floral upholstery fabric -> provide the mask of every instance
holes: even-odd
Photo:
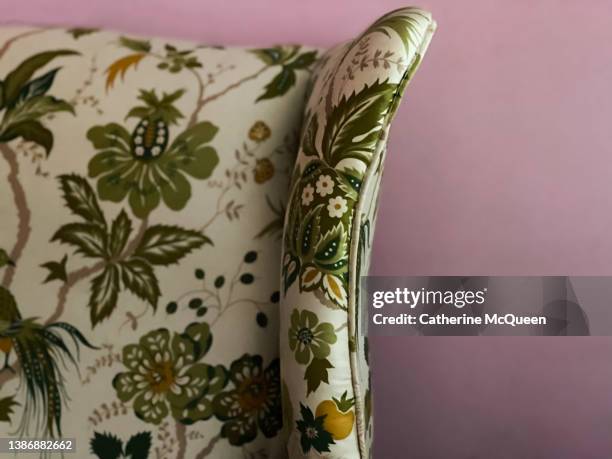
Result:
[[[76,439],[77,457],[146,459],[327,457],[352,458],[369,456],[372,427],[366,339],[358,334],[358,276],[367,270],[386,135],[402,91],[421,59],[434,26],[428,13],[408,8],[385,15],[354,40],[324,53],[308,47],[226,48],[172,40],[150,39],[91,29],[53,29],[0,26],[0,393],[0,437]]]
[[[291,171],[294,165],[307,83],[318,50],[295,46],[249,49],[211,47],[174,40],[152,40],[81,28],[68,30],[3,27],[0,36],[0,366],[0,437],[74,437],[79,458],[274,458],[283,456],[278,325],[279,320],[281,236]]]
[[[281,323],[281,368],[285,433],[290,457],[365,458],[371,456],[372,414],[367,338],[359,330],[365,312],[359,310],[359,276],[368,269],[377,200],[389,127],[403,91],[423,57],[435,27],[430,14],[417,9],[407,8],[387,14],[374,23],[353,41],[330,50],[315,64],[312,88],[306,107],[298,156],[293,174],[291,193],[283,240]]]

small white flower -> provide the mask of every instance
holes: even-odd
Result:
[[[163,136],[158,136],[156,140],[156,142],[160,144],[164,142],[165,141],[165,137],[162,135]]]
[[[328,201],[327,209],[330,217],[335,218],[341,218],[348,209],[346,200],[340,196],[332,198]]]
[[[146,127],[146,125],[147,127],[149,123],[148,120],[146,120],[146,119],[142,121],[142,126]]]
[[[143,134],[145,131],[144,126],[143,128],[142,126],[138,128],[136,132],[139,134]]]
[[[302,196],[302,204],[303,206],[307,206],[313,201],[314,197],[314,188],[309,184],[303,189]]]
[[[157,126],[160,127],[164,127],[164,122],[162,121],[158,121]]]
[[[318,194],[322,197],[332,193],[334,188],[334,183],[332,179],[329,175],[321,175],[318,179],[316,183],[316,190]]]
[[[151,149],[152,155],[156,157],[157,156],[161,153],[161,148],[158,146],[156,146]]]
[[[138,144],[142,144],[143,138],[140,136],[136,136],[134,139],[135,144],[140,145]]]
[[[144,148],[141,146],[135,148],[135,152],[137,156],[143,156],[144,154]]]

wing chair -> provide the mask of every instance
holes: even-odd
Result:
[[[173,40],[151,39],[85,28],[61,29],[0,26],[0,356],[0,437],[72,440],[78,458],[266,458],[289,457],[368,458],[371,454],[372,424],[367,339],[359,333],[358,278],[367,268],[388,130],[404,89],[424,56],[435,26],[428,12],[406,7],[381,17],[353,40],[326,51],[297,45],[262,48],[227,48]],[[56,457],[72,443],[46,442],[21,444]]]

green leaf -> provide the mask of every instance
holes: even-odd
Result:
[[[396,33],[401,40],[407,53],[411,42],[416,47],[421,38],[418,16],[429,21],[430,19],[417,9],[406,8],[398,11],[393,11],[383,16],[370,26],[357,41],[367,35],[377,32],[383,33],[388,37],[390,37],[389,29]]]
[[[5,249],[1,248],[0,249],[0,268],[1,268],[8,265],[13,267],[15,266],[15,262],[11,259],[9,254],[7,253]]]
[[[146,230],[137,248],[134,253],[134,257],[140,257],[155,265],[167,265],[176,263],[182,258],[193,250],[199,248],[206,243],[213,244],[208,238],[197,231],[184,229],[177,226],[155,225]]]
[[[285,94],[296,82],[296,78],[295,71],[291,68],[287,67],[283,67],[280,73],[273,78],[271,82],[266,85],[264,93],[255,100],[259,101],[281,96]]]
[[[117,304],[118,294],[120,290],[120,270],[116,264],[112,263],[107,265],[102,273],[94,278],[91,283],[91,290],[89,302],[90,312],[90,317],[93,327],[100,322],[111,315]]]
[[[125,454],[131,459],[147,459],[149,455],[150,450],[152,441],[151,440],[151,432],[142,432],[132,436],[127,443],[125,449]]]
[[[275,48],[270,48],[254,49],[250,51],[257,56],[261,60],[266,64],[271,65],[276,65],[282,62],[285,57],[285,53],[283,52],[283,48],[279,47],[273,47]]]
[[[80,37],[94,33],[98,31],[100,29],[94,28],[74,28],[66,30],[68,34],[69,33],[75,40],[80,38]]]
[[[127,289],[140,298],[148,302],[156,309],[159,298],[161,294],[156,276],[151,265],[142,259],[133,258],[126,261],[122,261],[120,265],[122,269],[122,277],[123,283]]]
[[[39,96],[29,98],[25,101],[21,102],[8,112],[6,117],[8,122],[12,122],[13,119],[23,120],[26,119],[30,120],[37,119],[49,114],[59,112],[68,112],[74,115],[75,114],[74,109],[71,104],[63,100],[47,95],[37,95]]]
[[[86,257],[95,258],[107,258],[109,254],[107,250],[107,236],[104,230],[98,225],[87,223],[69,223],[60,227],[50,240],[70,245],[76,248],[75,253],[80,253]]]
[[[59,68],[56,68],[37,78],[32,80],[23,87],[19,93],[16,103],[19,103],[36,96],[44,95],[51,87]]]
[[[293,69],[306,69],[312,65],[316,61],[317,51],[310,51],[301,54],[294,60],[287,64],[287,66]]]
[[[381,134],[397,85],[392,83],[375,81],[371,86],[366,86],[358,93],[353,92],[350,96],[343,96],[328,118],[322,142],[322,154],[329,165],[335,167],[340,161],[350,158],[357,159],[368,165]]]
[[[309,210],[305,216],[302,223],[299,228],[298,233],[298,253],[304,258],[308,260],[312,259],[312,254],[315,248],[314,246],[319,237],[321,226],[321,213],[325,205],[326,204],[318,204],[317,206]]]
[[[57,57],[75,55],[80,54],[75,51],[63,49],[63,50],[48,51],[36,54],[25,60],[15,69],[6,76],[4,83],[4,95],[5,105],[10,106],[15,102],[21,90],[36,71],[44,66]]]
[[[25,120],[10,125],[0,135],[0,142],[7,142],[19,137],[20,137],[26,141],[31,141],[41,146],[45,149],[47,157],[48,156],[53,146],[54,141],[52,132],[41,124],[40,122],[33,120]]]
[[[55,261],[52,261],[41,264],[40,266],[48,270],[49,273],[44,281],[46,283],[56,280],[67,281],[67,272],[66,265],[68,257],[66,254],[59,262]]]
[[[94,223],[106,228],[106,221],[95,194],[88,182],[83,178],[75,174],[63,175],[58,176],[63,194],[63,197],[67,205],[73,213],[81,217],[87,222]]]
[[[14,396],[9,396],[0,399],[0,422],[11,422],[11,416],[14,412],[12,407],[20,405],[14,400]]]
[[[313,156],[318,157],[318,150],[316,144],[316,139],[319,126],[318,122],[318,118],[316,114],[315,114],[310,117],[302,138],[301,145],[303,152],[305,156]]]
[[[307,383],[307,395],[317,390],[322,382],[329,383],[328,376],[328,369],[333,368],[333,365],[326,359],[320,359],[314,358],[306,369],[304,378]]]
[[[132,231],[132,224],[126,212],[122,209],[120,213],[112,223],[109,244],[109,249],[111,257],[118,257],[125,248],[130,235]]]
[[[90,441],[91,453],[96,455],[100,459],[120,459],[123,455],[123,446],[121,440],[114,435],[107,433],[101,434],[97,432],[94,432],[94,437]]]
[[[132,39],[124,36],[120,36],[119,41],[120,45],[131,50],[138,52],[142,52],[146,53],[150,52],[151,48],[151,42],[144,40]]]
[[[315,250],[316,250],[315,257],[317,263],[331,265],[347,257],[346,250],[347,235],[341,222],[339,223],[326,232],[318,241]]]

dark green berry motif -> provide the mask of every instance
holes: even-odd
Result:
[[[195,310],[199,308],[203,305],[203,300],[199,298],[194,298],[192,299],[191,299],[188,305],[189,308]]]
[[[219,289],[222,288],[225,283],[225,279],[223,275],[219,276],[215,279],[214,284],[215,288]]]
[[[259,326],[263,328],[265,328],[266,327],[268,323],[268,319],[266,314],[262,312],[258,312],[256,316],[256,321]]]
[[[169,302],[166,307],[166,310],[167,314],[175,314],[178,308],[178,304],[177,303],[173,301],[174,302]]]

